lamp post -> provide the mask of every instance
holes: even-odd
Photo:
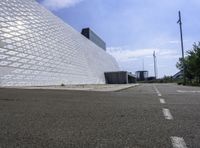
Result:
[[[180,27],[180,31],[181,43],[182,57],[183,63],[183,82],[185,86],[186,83],[185,69],[185,64],[184,51],[183,39],[182,26],[182,22],[181,13],[179,10],[179,19],[177,23],[178,23]]]
[[[153,54],[154,62],[154,67],[155,79],[157,79],[157,65],[156,54],[154,50]]]

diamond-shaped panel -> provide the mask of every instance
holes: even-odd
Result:
[[[0,86],[37,85],[60,85],[61,83],[72,84],[105,83],[104,74],[105,71],[114,71],[119,70],[118,66],[114,58],[109,55],[103,50],[84,37],[82,35],[43,7],[34,0],[0,0],[0,74]]]

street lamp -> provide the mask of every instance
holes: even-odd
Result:
[[[183,39],[182,26],[181,12],[179,10],[179,19],[177,23],[178,23],[180,27],[180,31],[181,43],[182,54],[183,66],[183,80],[185,82],[183,82],[185,86],[186,82],[186,80],[185,71],[186,73],[185,68],[185,64],[184,51]]]
[[[153,54],[154,62],[154,67],[155,79],[157,79],[157,63],[156,54],[154,50]]]

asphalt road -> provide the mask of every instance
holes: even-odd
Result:
[[[144,84],[139,86],[118,92],[99,92],[77,91],[51,90],[32,90],[10,89],[0,89],[0,148],[187,148],[200,148],[200,88],[179,86],[172,84]]]

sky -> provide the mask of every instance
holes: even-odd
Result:
[[[192,49],[193,43],[200,41],[200,0],[123,0],[39,0],[40,3],[75,29],[80,32],[82,28],[89,27],[105,41],[107,45],[107,52],[115,57],[121,69],[134,73],[139,70],[149,70],[149,76],[154,76],[153,53],[155,50],[157,58],[158,76],[160,77],[173,75],[179,71],[176,67],[176,63],[181,55],[180,38],[179,25],[177,24],[178,18],[178,11],[180,10],[182,14],[184,46],[185,51]]]

